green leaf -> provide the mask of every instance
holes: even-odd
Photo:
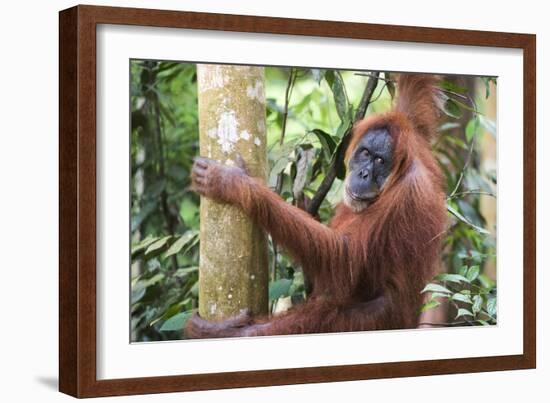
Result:
[[[474,224],[461,214],[453,207],[451,205],[447,204],[447,210],[458,219],[468,225],[474,229],[478,232],[484,234],[490,234],[490,232],[485,229],[478,226]]]
[[[465,130],[465,134],[467,142],[470,143],[476,135],[479,127],[479,119],[475,117],[470,120],[466,126]]]
[[[131,246],[131,249],[132,257],[140,252],[144,250],[150,245],[159,239],[159,238],[149,235],[144,239],[142,240],[138,243]]]
[[[457,301],[463,302],[465,303],[472,304],[472,302],[469,296],[461,293],[454,293],[451,299]]]
[[[423,305],[421,309],[421,312],[424,312],[434,308],[440,305],[441,303],[435,300],[430,300],[424,304]]]
[[[164,322],[159,331],[178,331],[182,330],[185,326],[188,319],[192,316],[193,312],[187,311],[189,312],[185,312],[179,313],[173,316]]]
[[[483,302],[483,298],[479,295],[475,295],[473,298],[472,312],[475,314],[477,314],[481,310]]]
[[[342,193],[344,190],[344,183],[341,179],[336,178],[333,184],[326,197],[326,199],[332,207],[338,205],[341,201],[342,197]]]
[[[469,316],[474,317],[473,313],[466,309],[460,308],[460,310],[459,308],[456,316],[455,319],[457,319],[462,316]]]
[[[298,103],[292,106],[292,112],[296,115],[298,115],[303,112],[304,109],[307,108],[311,107],[313,101],[312,100],[314,93],[312,92],[303,97]]]
[[[273,301],[278,299],[289,295],[290,288],[292,284],[292,280],[288,279],[280,279],[276,281],[269,284],[269,301]]]
[[[495,281],[490,278],[487,274],[480,274],[478,278],[479,281],[483,287],[487,289],[491,289],[495,287]]]
[[[146,289],[145,287],[140,287],[135,289],[133,288],[132,287],[131,298],[131,303],[134,304],[140,301],[143,296],[145,295]]]
[[[199,288],[199,281],[196,281],[194,285],[193,285],[189,291],[189,292],[193,297],[198,298]]]
[[[142,280],[140,281],[144,287],[149,287],[154,285],[161,281],[163,278],[164,280],[165,275],[161,273],[159,273],[146,280]]]
[[[161,179],[150,184],[146,190],[151,199],[158,197],[162,192],[165,188],[166,184],[165,180]]]
[[[182,248],[188,244],[199,232],[195,230],[189,230],[175,241],[165,253],[163,257],[166,258],[176,254],[180,252]]]
[[[197,266],[191,266],[189,267],[181,268],[175,271],[174,276],[179,277],[184,277],[190,274],[198,271],[199,267]]]
[[[445,122],[439,127],[439,131],[441,132],[455,129],[461,127],[461,124],[457,122]]]
[[[159,108],[161,112],[161,116],[169,122],[172,127],[176,126],[176,122],[173,113],[168,106],[163,103],[164,102],[159,102]]]
[[[287,157],[283,157],[277,161],[271,170],[270,173],[268,182],[270,186],[275,186],[277,181],[277,176],[286,168],[290,161],[291,160]]]
[[[476,108],[475,102],[473,105],[469,104],[456,100],[454,101],[463,109],[473,113],[474,114],[481,114]]]
[[[466,88],[452,82],[445,80],[441,80],[439,83],[440,88],[444,89],[445,90],[460,94],[464,94],[468,93]]]
[[[435,102],[438,108],[447,115],[456,119],[459,119],[462,115],[462,111],[460,107],[458,102],[451,98],[445,93],[439,90],[436,94]]]
[[[196,230],[197,232],[195,237],[193,237],[191,241],[187,243],[181,253],[185,255],[187,253],[195,246],[199,243],[200,238],[198,230]]]
[[[336,148],[336,143],[330,134],[327,133],[320,129],[315,129],[311,131],[316,135],[320,142],[324,152],[327,159],[331,158],[333,153]]]
[[[446,136],[445,137],[445,141],[451,145],[457,146],[457,151],[459,147],[460,148],[466,150],[468,149],[468,147],[464,141],[462,139],[448,135]],[[442,150],[439,152],[441,152],[445,154],[449,154]]]
[[[468,281],[473,282],[479,275],[480,271],[479,266],[475,265],[476,266],[471,266],[468,270],[466,277],[470,280]]]
[[[459,274],[442,273],[442,274],[437,275],[436,278],[437,279],[441,281],[446,281],[459,284],[460,283],[464,282],[465,283],[469,283],[470,281],[465,277]]]
[[[146,263],[147,269],[149,272],[153,272],[161,268],[161,264],[159,260],[155,257],[155,258],[148,259]]]
[[[334,100],[336,105],[336,109],[339,117],[342,122],[350,118],[350,106],[345,89],[344,81],[342,77],[340,72],[336,70],[327,70],[325,73],[325,78],[333,94]]]
[[[495,317],[497,313],[497,298],[495,297],[489,297],[488,301],[487,302],[487,311],[490,316]]]
[[[186,197],[181,201],[179,213],[187,227],[191,228],[195,226],[198,221],[199,206],[190,198]]]
[[[331,165],[335,159],[345,153],[344,145],[346,137],[346,133],[351,132],[352,125],[351,120],[346,120],[344,123],[343,121],[338,129],[337,137],[341,139],[336,149],[332,156]],[[346,175],[346,168],[344,158],[340,158],[336,167],[336,175],[339,180],[344,180]]]
[[[145,254],[145,255],[149,255],[153,253],[153,252],[157,252],[166,246],[168,241],[173,237],[171,236],[166,236],[162,238],[161,238],[153,243],[146,249]]]
[[[145,294],[147,288],[152,286],[164,279],[165,275],[161,273],[159,273],[147,279],[142,279],[133,284],[131,288],[131,303],[133,304],[139,301]]]
[[[447,115],[456,119],[458,119],[462,117],[462,111],[460,107],[456,101],[450,98],[449,98],[445,101],[444,105],[443,110]]]
[[[433,283],[429,283],[431,284],[426,285],[422,291],[421,292],[421,293],[430,292],[435,292],[440,293],[449,294],[453,293],[450,290],[443,286],[438,284]]]
[[[277,142],[271,147],[273,147],[269,152],[269,158],[273,167],[280,159],[284,158],[289,159],[289,157],[298,145],[300,140],[295,138],[290,138],[281,145]]]
[[[340,146],[342,139],[343,141],[344,137],[350,133],[353,125],[353,122],[349,119],[344,120],[346,121],[341,122],[341,123],[337,129],[335,136],[335,138],[339,140],[338,146],[339,144]]]
[[[181,312],[182,308],[183,307],[191,302],[191,298],[186,298],[183,300],[170,305],[162,314],[149,322],[149,326],[154,326],[157,322],[161,321],[165,321],[175,315]]]
[[[440,298],[444,298],[448,299],[450,296],[450,294],[434,292],[430,295],[431,299]]]
[[[308,180],[311,175],[311,171],[312,161],[315,156],[315,149],[311,148],[304,150],[302,149],[300,152],[300,156],[296,164],[296,174],[293,185],[293,193],[295,198],[298,198],[301,193],[302,193],[305,186],[309,181]]]

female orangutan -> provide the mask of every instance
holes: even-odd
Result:
[[[193,338],[296,334],[413,328],[417,326],[422,299],[421,290],[431,278],[439,260],[441,236],[448,226],[441,170],[431,151],[430,141],[436,134],[438,114],[434,100],[435,82],[431,75],[402,75],[398,80],[398,99],[393,109],[386,113],[369,117],[355,124],[346,159],[348,168],[343,202],[339,205],[330,226],[323,225],[303,211],[287,203],[260,181],[248,175],[244,167],[228,167],[206,158],[197,158],[192,171],[194,189],[203,196],[239,206],[270,234],[302,267],[313,288],[306,302],[282,314],[269,318],[251,318],[246,312],[235,318],[220,322],[209,322],[196,315],[189,320],[186,329],[186,336]]]

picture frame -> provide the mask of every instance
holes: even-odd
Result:
[[[77,397],[89,397],[264,386],[477,372],[536,368],[536,208],[536,125],[536,39],[534,35],[524,34],[325,21],[158,10],[80,5],[60,12],[59,21],[60,39],[59,68],[60,114],[59,207],[60,219],[59,260],[59,391]],[[97,379],[97,338],[98,327],[96,257],[98,178],[96,174],[98,161],[96,137],[97,129],[97,27],[102,24],[120,26],[149,27],[263,34],[287,35],[324,38],[341,38],[390,42],[519,49],[523,52],[523,305],[523,354],[323,366],[286,368],[107,379]]]

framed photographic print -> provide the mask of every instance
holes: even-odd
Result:
[[[78,397],[120,395],[534,368],[536,364],[535,273],[535,35],[77,5],[60,13],[60,391]]]

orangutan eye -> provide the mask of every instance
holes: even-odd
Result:
[[[367,156],[366,157],[370,156],[370,153],[368,149],[366,148],[365,147],[362,151],[363,156]]]
[[[375,159],[375,163],[380,164],[384,164],[384,160],[380,157],[376,157]]]

